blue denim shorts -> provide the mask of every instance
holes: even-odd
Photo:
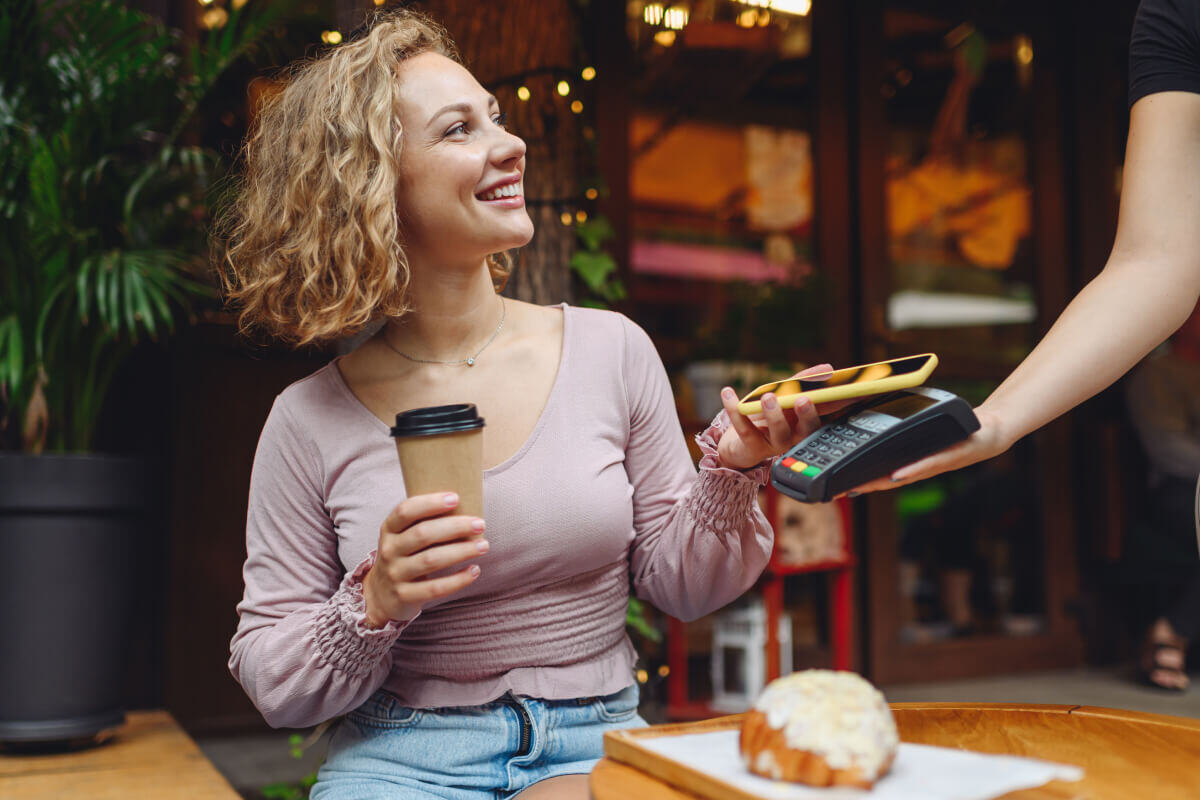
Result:
[[[510,798],[536,782],[559,775],[589,773],[602,754],[602,736],[605,730],[646,726],[638,712],[638,688],[635,684],[609,696],[550,701],[511,695],[481,706],[423,709],[402,706],[397,697],[380,690],[339,722],[330,740],[329,751],[310,796],[311,800],[361,800],[380,798],[475,800],[498,800]]]

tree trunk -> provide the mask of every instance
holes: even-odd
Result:
[[[459,48],[464,62],[484,87],[495,94],[508,117],[509,128],[527,143],[527,162],[524,183],[527,208],[536,228],[532,242],[514,255],[514,271],[505,293],[528,302],[547,304],[571,300],[569,260],[575,248],[574,220],[581,192],[582,146],[582,117],[570,110],[580,78],[574,70],[574,16],[567,0],[431,0],[425,5],[429,13],[446,27]],[[573,89],[565,98],[556,92],[558,81],[566,79]],[[528,87],[531,99],[522,102],[516,95],[519,86]],[[562,222],[564,212],[573,216],[569,225]]]

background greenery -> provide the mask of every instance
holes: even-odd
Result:
[[[91,447],[98,416],[116,369],[141,339],[158,339],[188,317],[196,300],[212,294],[199,278],[207,261],[205,233],[210,195],[226,164],[214,148],[203,146],[189,126],[229,68],[257,48],[290,9],[290,2],[231,4],[226,22],[189,43],[150,17],[113,0],[86,3],[7,0],[0,8],[0,341],[0,447],[29,451],[85,451]]]

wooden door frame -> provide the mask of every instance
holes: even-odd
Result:
[[[852,37],[851,3],[818,2],[813,7],[813,55],[817,87],[813,154],[815,170],[815,262],[829,281],[831,313],[825,318],[828,335],[825,351],[810,358],[850,365],[858,349],[857,334],[860,329],[856,306],[855,234],[852,171],[852,147],[850,110],[854,101],[854,87],[851,82]],[[853,661],[859,664],[859,654],[855,645]]]

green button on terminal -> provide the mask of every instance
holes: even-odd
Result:
[[[815,477],[821,472],[820,468],[811,465],[804,469],[801,474],[807,476],[811,477]]]

